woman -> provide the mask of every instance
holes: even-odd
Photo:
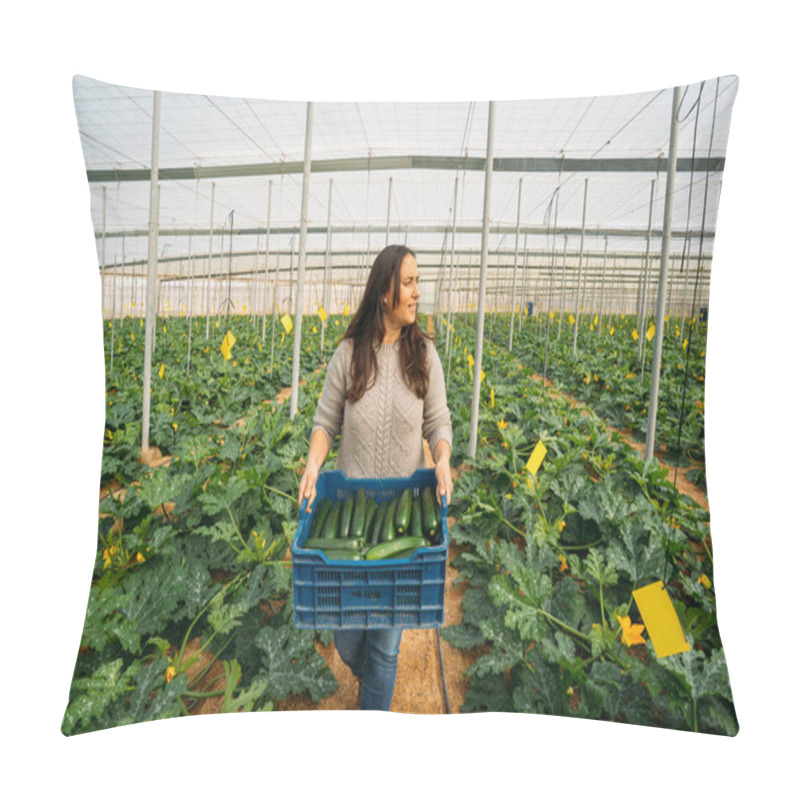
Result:
[[[431,338],[424,334],[417,323],[417,304],[419,297],[419,275],[415,254],[404,245],[390,245],[380,252],[373,263],[360,304],[329,362],[323,389],[314,418],[306,467],[299,486],[299,500],[307,499],[309,514],[316,495],[316,482],[321,467],[337,435],[342,434],[336,466],[350,478],[406,477],[426,466],[422,438],[427,438],[434,460],[438,503],[444,495],[449,503],[453,485],[450,466],[452,431],[441,363]],[[334,631],[335,644],[340,656],[360,682],[360,708],[389,710],[392,701],[402,629]]]

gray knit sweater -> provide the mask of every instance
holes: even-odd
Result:
[[[439,440],[444,439],[452,446],[452,431],[450,413],[447,405],[443,369],[433,342],[428,340],[429,389],[424,400],[418,398],[402,379],[398,341],[393,344],[382,344],[377,348],[378,376],[374,383],[355,404],[346,401],[345,395],[351,385],[350,366],[353,350],[353,341],[345,338],[335,350],[328,365],[323,390],[317,406],[312,429],[323,428],[331,447],[340,432],[342,437],[335,466],[351,478],[369,478],[408,477],[417,469],[426,467],[422,439],[427,439],[432,455]]]

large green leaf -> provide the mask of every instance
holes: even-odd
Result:
[[[255,644],[260,652],[262,665],[268,681],[268,695],[275,700],[285,700],[290,693],[299,694],[307,690],[314,703],[333,693],[338,687],[338,683],[332,673],[314,647],[314,636],[312,631],[295,629],[291,624],[269,624],[256,635]]]

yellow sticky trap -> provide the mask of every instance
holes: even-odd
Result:
[[[485,378],[485,373],[482,369],[480,375],[480,383],[482,383]]]
[[[638,341],[639,336],[638,335],[638,331],[635,329],[633,329],[631,333],[632,337],[634,341]]]
[[[165,365],[162,361],[162,363],[158,372],[159,379],[163,379],[164,374],[165,370]]]
[[[312,333],[316,334],[318,331],[317,327],[315,326],[313,326],[312,329]]]
[[[661,580],[647,586],[633,591],[634,598],[658,658],[662,658],[690,650],[690,645],[686,640],[677,615],[671,600]]]
[[[685,351],[688,345],[688,338],[686,338],[683,343],[683,350]]]
[[[536,474],[547,452],[546,448],[540,440],[535,447],[526,465],[526,469],[530,472],[531,476]]]
[[[242,312],[245,313],[247,312],[247,308],[246,305],[243,304],[242,307]]]
[[[551,321],[553,320],[555,316],[554,311],[551,310],[549,313],[549,317]]]
[[[226,333],[220,348],[225,360],[230,360],[231,356],[231,349],[234,344],[237,341],[229,329]]]
[[[609,331],[609,335],[612,335],[613,337],[614,331],[614,326],[611,326],[610,330]]]
[[[344,315],[348,315],[350,312],[350,308],[349,304],[345,304],[344,306],[343,313]]]
[[[596,327],[598,324],[598,316],[599,315],[595,314],[592,325]]]
[[[328,315],[326,311],[323,306],[320,306],[319,310],[318,311],[318,315],[321,321],[323,322],[327,319]]]
[[[490,398],[490,407],[494,409],[495,403],[495,396],[494,389],[495,388],[491,387]]]
[[[281,322],[284,328],[286,333],[291,333],[293,326],[292,320],[289,314],[285,313],[281,318]]]
[[[475,362],[473,357],[472,354],[468,354],[468,362],[471,369],[474,366]]]
[[[575,318],[572,313],[569,316],[569,323],[574,325],[575,323]]]
[[[646,333],[646,337],[648,341],[652,340],[655,334],[655,324],[651,323]]]

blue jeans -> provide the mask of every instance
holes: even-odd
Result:
[[[393,629],[343,630],[334,631],[335,646],[342,660],[351,670],[356,677],[362,679],[360,708],[364,710],[382,710],[389,711],[395,686],[397,661],[403,628]]]

